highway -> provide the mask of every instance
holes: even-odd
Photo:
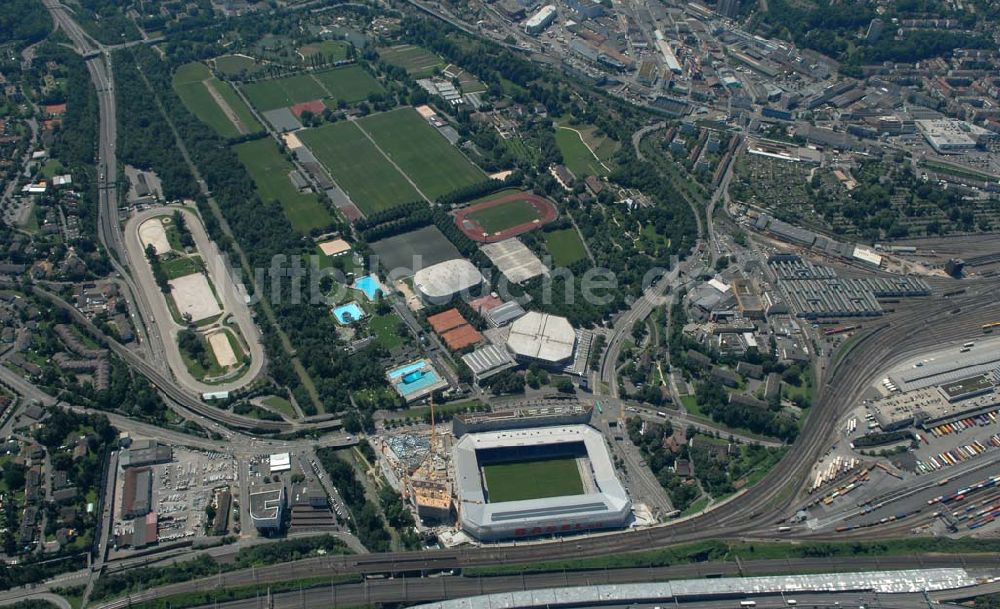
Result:
[[[139,290],[128,272],[128,259],[119,218],[117,182],[118,165],[115,149],[117,130],[115,93],[109,53],[114,47],[105,47],[95,41],[72,19],[58,0],[42,0],[58,26],[72,40],[75,50],[83,56],[96,90],[99,108],[98,177],[98,238],[107,251],[112,265],[128,289],[123,291],[135,326],[139,344],[145,356],[156,362],[162,363],[166,362],[162,339],[155,325],[147,324],[152,318],[144,293]]]

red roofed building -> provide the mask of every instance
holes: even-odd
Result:
[[[475,328],[467,324],[466,324],[450,330],[440,336],[451,350],[456,351],[477,343],[481,341],[483,337]]]
[[[503,304],[502,300],[491,294],[469,301],[470,307],[481,315]]]
[[[43,106],[43,110],[46,115],[53,117],[60,117],[65,114],[66,110],[66,103],[58,104],[47,105]]]
[[[461,314],[457,309],[453,308],[438,314],[426,317],[428,322],[451,350],[456,351],[477,343],[481,341],[483,337]]]
[[[456,308],[452,308],[441,313],[433,315],[427,317],[427,321],[432,327],[436,333],[441,334],[462,325],[468,325],[467,321]]]

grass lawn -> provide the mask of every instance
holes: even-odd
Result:
[[[481,410],[484,404],[478,400],[466,400],[464,401],[452,402],[447,404],[435,405],[435,416],[464,412],[467,410]],[[418,406],[394,412],[390,418],[397,419],[402,419],[409,418],[413,419],[426,418],[429,422],[430,410],[430,406]]]
[[[392,314],[374,316],[369,322],[369,326],[381,346],[390,352],[402,345],[402,339],[397,332],[401,322],[398,317]]]
[[[681,512],[680,517],[685,517],[699,512],[707,507],[711,499],[708,495],[703,495],[699,498]]]
[[[170,280],[200,272],[202,268],[201,260],[199,256],[189,257],[178,257],[171,260],[162,262],[161,266],[168,279]]]
[[[210,82],[211,85],[225,101],[246,129],[247,133],[255,133],[263,130],[263,126],[257,120],[253,115],[250,108],[236,92],[231,84],[213,78]]]
[[[303,57],[307,61],[318,55],[322,57],[324,62],[331,62],[342,61],[347,59],[349,43],[342,41],[326,40],[301,47],[298,51]]]
[[[420,199],[419,194],[352,122],[338,122],[317,128],[298,132],[300,138],[324,165],[336,181],[365,214],[369,214]]]
[[[224,55],[214,59],[215,69],[219,72],[229,77],[249,76],[257,72],[260,68],[254,58],[238,55]]]
[[[563,156],[564,164],[580,179],[587,175],[605,176],[610,172],[605,169],[584,142],[582,138],[585,127],[574,128],[558,127],[555,134],[556,143]]]
[[[289,106],[294,104],[323,98],[328,96],[324,87],[309,73],[251,83],[244,86],[244,90],[251,103],[260,111],[266,111]]]
[[[213,98],[207,84],[212,78],[211,72],[207,66],[198,62],[192,62],[182,66],[174,73],[172,84],[182,102],[191,113],[221,136],[228,138],[241,135],[236,126],[227,116]]]
[[[694,395],[681,395],[681,401],[686,411],[691,414],[708,418],[701,410]]]
[[[258,192],[265,201],[278,200],[294,228],[301,233],[307,233],[314,228],[322,228],[330,225],[334,221],[329,212],[318,199],[316,195],[300,193],[289,178],[289,174],[294,168],[288,160],[282,156],[275,142],[270,137],[237,145],[233,147],[241,161],[246,166],[254,181]]]
[[[48,180],[52,179],[56,175],[60,174],[65,170],[59,160],[55,159],[49,159],[42,168],[41,172],[43,177]]]
[[[545,242],[554,264],[559,267],[564,267],[582,259],[586,258],[586,251],[580,236],[574,228],[568,228],[544,233]]]
[[[483,209],[470,214],[466,217],[473,219],[481,225],[485,232],[492,233],[504,230],[533,221],[539,217],[535,208],[528,202],[524,200],[515,200],[505,204]]]
[[[359,121],[360,126],[375,140],[378,145],[409,177],[426,196],[432,200],[457,189],[481,182],[486,178],[485,174],[467,159],[411,107],[370,116]]]
[[[179,349],[180,354],[190,374],[195,378],[203,381],[207,377],[216,377],[223,374],[224,370],[218,363],[211,347],[203,336],[199,334],[198,339],[204,349],[207,353],[208,367],[204,367],[198,359],[194,358],[190,352],[184,349]]]
[[[494,464],[484,466],[483,471],[490,503],[582,494],[584,490],[575,457],[563,457],[541,460]]]
[[[327,96],[337,100],[342,100],[348,103],[355,103],[366,99],[370,94],[384,92],[382,85],[360,66],[353,65],[346,67],[338,68],[313,74],[315,80],[319,82],[327,93]]]
[[[442,59],[430,51],[418,46],[405,44],[391,47],[383,47],[378,49],[379,56],[388,64],[403,68],[409,75],[418,78],[430,76],[437,69],[443,68],[445,64]]]
[[[262,404],[270,409],[285,415],[290,418],[294,418],[297,416],[291,403],[286,399],[279,396],[268,396],[262,400]]]

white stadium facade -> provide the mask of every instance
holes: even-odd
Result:
[[[459,519],[463,531],[483,541],[570,533],[627,526],[631,518],[631,503],[623,486],[617,478],[604,438],[598,431],[585,424],[466,434],[452,448]],[[566,452],[581,454],[585,449],[586,478],[584,482],[584,494],[490,503],[483,479],[481,460],[523,460],[536,456],[540,459]]]

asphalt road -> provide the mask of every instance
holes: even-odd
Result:
[[[178,385],[196,394],[237,390],[255,381],[263,368],[265,356],[258,329],[254,323],[248,306],[237,289],[218,249],[208,236],[198,215],[188,207],[168,206],[148,209],[133,215],[126,224],[125,235],[126,250],[142,292],[150,296],[153,321],[167,340],[165,347],[167,362]],[[145,257],[145,251],[138,234],[139,225],[151,218],[177,212],[183,213],[186,218],[186,225],[204,262],[211,282],[221,301],[224,318],[231,317],[236,323],[249,349],[250,360],[249,369],[238,378],[228,382],[209,384],[197,380],[190,374],[177,346],[177,334],[186,327],[174,321]]]

